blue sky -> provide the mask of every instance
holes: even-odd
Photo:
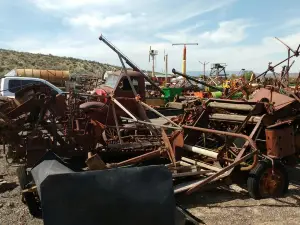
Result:
[[[228,63],[228,70],[239,70],[243,68],[260,72],[264,70],[269,62],[277,63],[287,55],[286,48],[273,38],[279,37],[295,49],[300,43],[300,17],[298,13],[300,1],[294,0],[285,1],[281,0],[190,0],[186,1],[178,0],[56,0],[0,0],[0,48],[82,58],[113,64],[119,64],[118,57],[104,44],[97,39],[101,33],[137,64],[144,69],[150,69],[151,65],[148,61],[148,51],[150,45],[159,51],[156,66],[156,71],[162,71],[164,67],[163,56],[164,49],[169,55],[169,72],[172,68],[181,69],[182,46],[171,46],[177,42],[198,42],[199,46],[188,46],[187,57],[187,70],[202,70],[200,61]],[[292,71],[299,72],[300,64],[297,59]]]

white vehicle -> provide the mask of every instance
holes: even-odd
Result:
[[[15,98],[15,93],[25,87],[31,84],[38,84],[42,83],[50,87],[54,92],[55,93],[59,94],[63,93],[63,91],[54,85],[47,81],[39,78],[27,77],[7,76],[3,78],[1,78],[0,90],[1,96],[13,98]]]

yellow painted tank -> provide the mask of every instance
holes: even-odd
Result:
[[[32,77],[39,78],[46,80],[54,84],[62,84],[65,82],[63,81],[68,81],[70,76],[69,73],[69,71],[57,70],[48,70],[30,69],[16,69],[16,72],[18,76],[28,77]]]

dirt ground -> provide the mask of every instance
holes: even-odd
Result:
[[[181,197],[177,200],[185,207],[188,208],[191,213],[202,220],[204,224],[220,224],[224,225],[228,224],[232,225],[263,224],[281,225],[288,224],[300,224],[300,168],[289,169],[291,182],[288,193],[285,197],[277,199],[270,199],[256,200],[249,198],[248,193],[244,190],[233,185],[230,189],[214,189],[207,191],[200,192],[190,196]],[[15,173],[16,167],[8,166],[3,156],[1,156],[0,161],[0,225],[43,225],[42,220],[34,218],[30,215],[26,206],[21,202],[20,195],[20,189]]]

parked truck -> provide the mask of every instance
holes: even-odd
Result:
[[[3,97],[15,98],[15,93],[28,86],[36,84],[36,85],[43,84],[49,87],[55,94],[59,94],[63,92],[62,90],[46,80],[38,78],[31,77],[27,77],[11,76],[12,77],[7,77],[1,78],[0,85],[0,92]]]

